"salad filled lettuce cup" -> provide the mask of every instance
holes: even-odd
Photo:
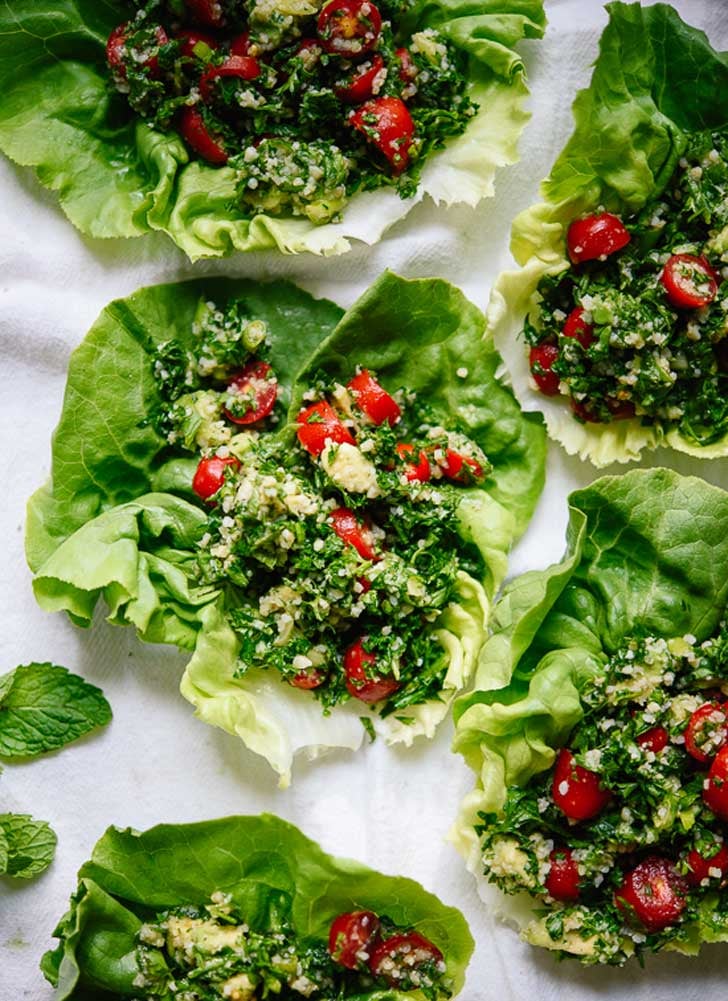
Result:
[[[474,943],[463,916],[409,879],[384,875],[350,860],[333,858],[291,824],[271,815],[230,817],[201,823],[157,826],[143,833],[110,827],[93,849],[92,858],[82,866],[70,908],[54,932],[60,943],[42,958],[42,971],[56,988],[56,1001],[169,998],[178,996],[245,1001],[268,995],[290,1000],[308,997],[384,1001],[444,1001],[460,991]]]
[[[695,955],[702,944],[728,940],[726,820],[728,816],[728,709],[727,540],[728,494],[699,480],[656,468],[605,478],[571,495],[567,553],[560,564],[521,575],[506,587],[493,615],[493,633],[483,649],[473,692],[457,700],[455,746],[477,774],[476,789],[465,799],[453,836],[485,895],[529,942],[585,963],[623,964],[630,956],[666,949]]]
[[[0,78],[5,96],[0,117],[0,149],[17,163],[33,167],[42,183],[58,193],[62,209],[81,231],[93,237],[131,237],[154,231],[166,233],[192,260],[266,248],[330,255],[347,251],[353,239],[371,243],[427,194],[437,202],[474,204],[492,194],[496,168],[515,161],[518,137],[527,119],[524,63],[515,48],[520,39],[541,37],[545,24],[542,0],[485,0],[481,3],[437,2],[362,4],[362,0],[341,0],[335,5],[296,0],[281,5],[234,0],[220,4],[200,0],[136,3],[75,0],[62,6],[33,0],[0,14]]]
[[[387,272],[346,312],[284,283],[209,280],[149,288],[108,306],[71,360],[64,408],[54,438],[52,479],[29,501],[26,549],[38,602],[49,611],[65,611],[77,625],[88,625],[101,598],[113,623],[133,625],[145,641],[170,643],[193,653],[180,686],[202,719],[241,737],[248,747],[266,757],[287,783],[296,750],[359,746],[366,730],[408,745],[419,735],[432,736],[455,694],[469,682],[486,632],[490,601],[505,576],[509,548],[527,525],[543,483],[545,436],[537,418],[523,415],[510,392],[495,377],[501,359],[483,335],[484,316],[454,288],[441,280],[405,280]]]
[[[516,394],[526,408],[542,410],[550,435],[568,450],[600,466],[637,459],[642,452],[662,444],[701,458],[728,455],[726,224],[725,194],[728,184],[728,65],[724,54],[715,51],[704,34],[684,23],[673,9],[665,4],[608,3],[609,18],[590,85],[574,101],[575,130],[542,187],[543,202],[517,216],[512,231],[512,251],[521,270],[504,273],[496,283],[489,310],[489,326],[508,366]]]

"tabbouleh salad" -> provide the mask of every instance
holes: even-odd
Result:
[[[271,905],[264,930],[249,927],[242,912],[225,894],[217,892],[206,906],[186,906],[168,910],[142,925],[137,937],[137,960],[140,971],[134,981],[139,1001],[162,997],[185,1001],[252,1001],[265,997],[288,999],[314,998],[318,1001],[334,1001],[392,987],[405,992],[417,990],[430,1001],[450,998],[452,993],[441,950],[415,930],[396,927],[390,920],[367,910],[339,914],[330,925],[328,943],[311,938],[301,939],[285,918],[285,900],[281,899],[281,914]]]
[[[178,131],[193,156],[213,165],[227,165],[235,171],[239,207],[252,214],[305,216],[316,225],[336,219],[352,193],[392,184],[404,198],[415,194],[421,167],[431,152],[464,131],[478,107],[469,99],[464,56],[432,28],[409,34],[399,26],[409,4],[406,0],[292,0],[148,0],[109,35],[107,59],[114,86],[126,96],[132,109],[156,129]]]
[[[529,942],[579,957],[583,962],[621,965],[631,955],[658,950],[685,936],[691,920],[723,936],[728,929],[728,846],[725,841],[728,817],[728,628],[724,622],[714,637],[698,645],[692,635],[667,640],[653,637],[629,640],[581,692],[584,716],[558,754],[554,767],[532,779],[525,788],[510,787],[502,814],[481,814],[482,857],[486,878],[507,893],[528,892],[541,906],[523,934]]]
[[[195,352],[185,351],[177,341],[161,345],[153,367],[162,403],[152,420],[173,451],[192,452],[199,460],[191,488],[209,511],[207,530],[198,544],[197,567],[198,580],[224,589],[228,619],[240,642],[238,677],[253,667],[277,670],[290,685],[313,692],[326,710],[353,697],[407,721],[406,708],[439,696],[450,658],[437,637],[437,622],[465,579],[482,580],[484,569],[482,554],[459,534],[456,510],[464,487],[482,483],[492,467],[478,445],[453,426],[443,427],[416,396],[402,387],[390,395],[377,381],[374,373],[353,365],[347,386],[321,379],[307,389],[295,422],[286,427],[276,374],[266,360],[267,324],[247,317],[244,304],[236,301],[224,311],[204,300],[197,311]]]
[[[525,325],[524,336],[530,348],[530,368],[535,387],[545,395],[566,397],[578,421],[600,423],[636,417],[644,424],[677,430],[688,441],[704,447],[728,433],[728,280],[728,137],[725,133],[705,132],[692,135],[675,172],[661,194],[635,215],[624,220],[603,210],[572,222],[566,238],[571,265],[566,271],[545,277],[538,286],[538,303]]]

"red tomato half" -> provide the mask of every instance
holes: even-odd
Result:
[[[409,443],[398,443],[395,447],[398,456],[403,460],[409,460],[412,456],[412,461],[406,461],[403,472],[406,479],[411,482],[428,482],[431,476],[431,467],[426,453],[421,449],[415,462],[415,449],[413,445]]]
[[[362,55],[372,50],[378,39],[381,29],[381,16],[376,6],[369,0],[331,0],[320,11],[317,22],[317,32],[324,48],[330,53],[350,57]]]
[[[656,726],[637,736],[636,743],[643,749],[658,753],[666,747],[669,741],[669,735],[667,730],[661,726]]]
[[[389,987],[394,988],[399,986],[404,978],[406,984],[407,975],[427,963],[442,963],[443,955],[435,945],[416,931],[393,935],[376,946],[369,961],[369,969],[374,976],[383,978]]]
[[[339,99],[347,103],[358,104],[368,100],[372,95],[376,79],[384,68],[384,59],[378,54],[374,54],[368,63],[354,68],[345,84],[336,86],[334,91]]]
[[[673,307],[680,309],[694,309],[707,305],[714,300],[717,294],[718,284],[716,273],[705,258],[687,254],[675,254],[667,260],[660,278],[668,300]]]
[[[357,911],[342,914],[335,918],[330,927],[328,943],[328,950],[334,961],[352,971],[367,963],[374,946],[379,937],[381,925],[378,917],[373,911]]]
[[[565,322],[562,333],[566,338],[576,338],[583,348],[586,349],[594,342],[594,326],[588,323],[583,319],[585,311],[582,307],[576,307],[568,316]]]
[[[688,853],[687,860],[689,871],[686,878],[690,886],[700,886],[703,880],[722,880],[728,872],[728,848],[724,843],[711,855],[706,858],[694,849]],[[719,875],[715,876],[715,871],[719,871]]]
[[[395,54],[399,62],[399,77],[402,82],[406,83],[410,83],[414,81],[418,74],[417,68],[408,49],[403,47],[395,50]]]
[[[578,867],[569,848],[559,848],[550,853],[550,867],[545,882],[546,889],[553,898],[560,901],[576,901],[580,895]]]
[[[363,645],[363,640],[359,639],[348,647],[344,656],[344,670],[346,678],[346,688],[350,695],[366,703],[375,703],[383,700],[396,692],[400,686],[398,681],[392,677],[378,677],[370,671],[376,660],[375,655],[364,650]]]
[[[602,787],[599,775],[577,764],[569,750],[563,748],[559,753],[555,767],[552,784],[552,795],[556,806],[570,819],[582,821],[592,818],[602,811],[611,798],[611,793]]]
[[[680,875],[672,862],[666,859],[657,857],[649,857],[637,865],[634,869],[627,873],[620,887],[615,893],[615,904],[627,917],[634,917],[649,932],[654,933],[662,930],[678,921],[685,907],[688,889],[686,880]]]
[[[402,417],[400,408],[394,399],[372,376],[367,369],[363,369],[348,382],[347,388],[353,396],[358,407],[374,424],[380,425],[387,421],[392,427]]]
[[[325,674],[319,671],[315,668],[310,668],[299,672],[288,679],[292,686],[302,690],[311,690],[320,686],[325,680]]]
[[[213,51],[218,47],[218,43],[212,36],[204,32],[192,29],[182,29],[176,33],[175,38],[181,42],[180,49],[181,55],[190,58],[196,58],[195,47],[199,44],[203,44]]]
[[[229,383],[226,391],[228,395],[238,397],[246,407],[243,413],[235,415],[226,409],[224,411],[226,417],[235,424],[246,425],[256,423],[270,414],[277,398],[278,386],[277,380],[271,376],[272,369],[268,363],[261,361],[250,361]]]
[[[217,80],[223,78],[234,78],[247,81],[255,79],[260,75],[260,66],[256,59],[248,56],[231,55],[221,65],[209,67],[201,77],[199,83],[200,94],[204,102],[208,102],[214,94],[214,85]]]
[[[575,264],[608,256],[626,246],[631,241],[631,236],[620,219],[611,213],[604,212],[575,220],[569,227],[567,235],[567,246],[570,259]]]
[[[223,458],[213,456],[201,459],[193,478],[192,487],[195,493],[203,500],[207,500],[215,494],[224,483],[226,467],[240,468],[240,462],[233,456]]]
[[[364,560],[374,561],[380,559],[374,548],[370,533],[365,526],[358,521],[354,512],[347,508],[342,507],[335,510],[331,513],[331,525],[336,535],[345,543],[353,547]]]
[[[546,343],[531,348],[529,355],[529,367],[533,378],[540,392],[548,396],[558,395],[559,391],[560,378],[552,369],[554,362],[558,359],[559,351],[556,345]]]
[[[110,34],[106,44],[106,55],[108,64],[117,77],[124,79],[127,73],[126,62],[125,58],[128,54],[127,47],[127,33],[131,24],[127,22],[117,26]],[[148,69],[151,76],[155,76],[159,71],[159,65],[157,55],[153,54],[141,64]],[[154,27],[157,47],[167,44],[169,40],[165,30],[160,24]]]
[[[321,401],[306,408],[299,413],[297,420],[298,425],[297,436],[301,445],[311,454],[315,456],[321,455],[328,441],[340,444],[346,443],[355,444],[354,438],[328,402]]]
[[[444,458],[439,464],[444,474],[447,478],[457,482],[466,483],[478,482],[484,478],[484,472],[482,467],[473,457],[465,456],[453,449],[447,447]]]
[[[224,13],[221,5],[218,0],[185,0],[184,4],[186,11],[193,20],[210,27],[221,27],[225,22]]]
[[[724,821],[728,822],[728,747],[724,747],[716,756],[711,765],[702,792],[703,801],[714,814]]]
[[[225,164],[228,159],[228,155],[221,143],[212,136],[207,127],[200,111],[193,107],[185,106],[180,113],[179,124],[179,130],[186,143],[207,162],[219,165]]]
[[[391,165],[395,173],[400,173],[408,166],[410,149],[415,130],[414,122],[406,106],[398,97],[380,97],[367,102],[350,115],[349,122],[383,153]]]
[[[235,56],[244,57],[248,57],[250,45],[249,32],[246,31],[233,38],[230,43],[230,54]]]
[[[713,760],[716,754],[728,741],[728,720],[725,708],[716,702],[709,702],[704,704],[692,713],[685,731],[685,745],[688,752],[695,760],[702,764],[706,764]]]

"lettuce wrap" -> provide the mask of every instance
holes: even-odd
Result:
[[[93,848],[92,858],[82,866],[69,912],[62,918],[54,934],[61,942],[42,958],[42,971],[56,988],[56,1001],[97,1001],[139,996],[138,934],[144,923],[170,908],[204,906],[222,895],[244,913],[252,931],[266,930],[273,916],[291,926],[297,936],[326,943],[331,920],[343,912],[366,909],[388,917],[395,925],[413,929],[437,943],[444,957],[455,996],[461,988],[474,943],[460,911],[446,906],[411,879],[381,874],[356,862],[330,856],[294,826],[272,815],[230,817],[201,823],[157,826],[143,833],[111,826]],[[422,990],[396,991],[375,986],[356,996],[359,1001],[424,1001]]]
[[[41,183],[58,193],[62,208],[75,226],[90,237],[133,237],[152,231],[165,232],[192,260],[272,247],[286,253],[310,252],[327,255],[348,251],[354,238],[372,244],[426,194],[439,203],[464,202],[471,205],[492,194],[496,168],[515,162],[517,139],[528,117],[523,105],[527,94],[523,61],[514,48],[520,39],[541,37],[545,24],[542,0],[485,0],[474,5],[460,0],[417,0],[406,14],[412,31],[434,27],[467,56],[471,98],[481,107],[465,133],[430,158],[415,196],[403,201],[392,189],[357,194],[346,208],[342,222],[317,226],[302,218],[248,215],[234,206],[235,174],[231,167],[215,168],[191,159],[179,135],[154,131],[133,114],[109,81],[104,47],[110,32],[129,14],[122,0],[99,4],[89,0],[70,0],[60,6],[38,0],[0,10],[0,76],[4,97],[0,118],[0,149],[16,163],[34,168]]]
[[[213,298],[220,305],[242,298],[250,315],[269,324],[269,359],[279,378],[279,397],[289,412],[275,436],[291,444],[303,394],[315,377],[345,378],[356,364],[372,367],[385,387],[414,389],[443,423],[455,417],[494,467],[483,482],[457,488],[457,534],[477,551],[483,579],[461,574],[455,600],[450,600],[430,629],[442,652],[444,678],[439,695],[384,718],[373,716],[373,725],[390,741],[410,744],[418,734],[432,736],[456,692],[469,681],[486,631],[489,603],[505,576],[508,550],[526,528],[544,481],[545,436],[537,416],[523,416],[512,395],[495,377],[501,361],[491,342],[483,339],[484,317],[458,290],[441,280],[406,280],[387,272],[345,314],[331,302],[317,301],[289,284],[256,285],[248,281],[208,280],[148,288],[107,307],[71,360],[63,412],[54,437],[51,481],[32,497],[28,510],[26,545],[37,600],[46,611],[65,611],[77,625],[90,625],[96,604],[103,598],[111,623],[134,625],[143,641],[170,643],[193,653],[180,686],[200,718],[242,738],[248,747],[267,758],[286,784],[296,750],[359,746],[372,713],[362,703],[338,705],[325,717],[311,694],[280,682],[278,673],[256,668],[236,677],[240,642],[227,616],[236,606],[235,588],[200,583],[196,559],[209,516],[191,486],[197,460],[176,454],[148,420],[160,401],[152,371],[155,348],[171,339],[186,345],[198,300]]]
[[[531,942],[590,961],[591,938],[576,938],[565,922],[559,935],[543,933],[544,898],[520,892],[506,897],[483,879],[483,817],[502,818],[510,796],[512,803],[554,765],[561,748],[572,746],[575,727],[602,719],[589,697],[608,676],[609,666],[630,641],[634,647],[642,636],[659,645],[686,634],[689,647],[679,640],[675,649],[694,658],[707,649],[706,640],[725,627],[728,582],[726,578],[728,494],[701,480],[659,468],[603,478],[571,495],[566,554],[561,562],[541,571],[526,572],[506,586],[493,614],[493,632],[482,651],[473,692],[457,699],[455,747],[478,776],[475,789],[466,797],[451,836],[477,878],[482,895]],[[696,913],[669,929],[669,940],[656,946],[694,955],[703,942],[724,941],[728,935],[724,912],[716,918],[717,896],[709,893]],[[690,771],[695,764],[682,747],[685,718],[677,726],[673,752],[682,756],[700,801],[704,773]],[[644,946],[645,935],[616,941],[617,956],[595,961],[620,962]],[[684,810],[682,836],[688,835],[698,813],[697,807]],[[639,702],[623,702],[628,722],[643,711]],[[579,843],[580,829],[569,822],[566,831],[567,844]],[[651,698],[649,668],[630,684],[646,684],[645,699]],[[607,819],[597,818],[592,835],[606,839]],[[607,719],[603,731],[616,741],[615,719]],[[545,798],[538,801],[538,811],[549,809]],[[718,659],[725,678],[725,652]],[[656,855],[666,850],[664,844],[655,844]],[[628,760],[640,760],[634,750]]]
[[[602,424],[576,421],[565,398],[547,396],[535,390],[529,371],[528,349],[518,334],[536,299],[536,291],[543,278],[564,272],[570,263],[566,255],[566,233],[570,222],[583,214],[603,210],[620,215],[635,213],[660,195],[679,163],[691,135],[706,130],[724,130],[728,124],[728,58],[712,48],[704,33],[684,23],[672,7],[660,3],[648,7],[618,2],[608,4],[609,22],[602,36],[591,82],[577,97],[573,106],[575,129],[540,190],[544,201],[521,213],[513,224],[511,250],[520,269],[501,274],[494,288],[488,312],[489,327],[508,366],[516,395],[526,409],[543,412],[549,433],[569,451],[599,466],[637,459],[643,450],[664,444],[697,457],[707,458],[728,455],[728,438],[700,446],[672,428],[663,429],[658,422],[650,426],[633,417]]]

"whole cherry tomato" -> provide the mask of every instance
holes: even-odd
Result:
[[[544,884],[548,892],[554,899],[565,902],[578,900],[580,895],[578,867],[569,848],[559,848],[552,851],[549,858],[550,867]]]
[[[581,821],[591,819],[601,812],[611,798],[611,793],[602,787],[600,778],[598,774],[577,764],[569,750],[561,749],[557,758],[552,783],[552,795],[556,806],[570,819]]]

